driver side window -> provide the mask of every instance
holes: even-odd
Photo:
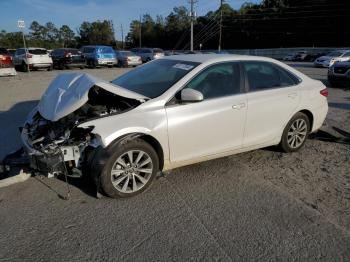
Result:
[[[237,94],[241,92],[240,87],[240,70],[239,63],[235,62],[229,62],[227,63],[222,63],[211,66],[200,73],[196,76],[187,84],[185,88],[190,88],[198,91],[202,93],[204,100],[209,99],[227,96]]]

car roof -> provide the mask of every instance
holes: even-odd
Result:
[[[193,62],[202,63],[211,63],[237,60],[235,61],[244,60],[248,60],[269,61],[274,61],[276,60],[267,57],[253,56],[244,55],[228,54],[189,54],[185,55],[180,55],[168,56],[161,59],[166,59],[177,60]]]

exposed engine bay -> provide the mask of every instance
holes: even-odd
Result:
[[[112,84],[106,83],[98,83],[94,78],[84,74],[67,74],[56,78],[43,96],[37,108],[30,114],[21,131],[22,140],[30,159],[30,164],[31,168],[45,174],[50,177],[61,174],[76,177],[82,176],[82,169],[87,156],[87,148],[95,148],[100,145],[97,136],[91,132],[95,126],[83,127],[78,125],[97,118],[106,117],[125,112],[134,108],[141,104],[145,100],[133,98],[134,94],[127,94],[127,91],[121,90],[131,97],[122,96],[115,92],[111,92],[105,89],[116,88]],[[42,115],[51,116],[51,120]],[[57,117],[58,114],[63,115],[63,117]],[[101,86],[108,87],[103,89]],[[48,106],[43,107],[43,104]],[[67,105],[68,100],[69,108]]]

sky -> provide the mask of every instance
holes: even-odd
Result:
[[[0,30],[4,29],[9,32],[18,31],[17,26],[17,19],[23,19],[26,23],[27,29],[30,23],[35,20],[42,24],[51,21],[58,27],[64,24],[69,25],[75,33],[82,21],[92,21],[105,19],[113,21],[117,39],[121,39],[121,23],[123,26],[125,36],[128,31],[131,20],[138,19],[140,15],[148,13],[153,17],[160,15],[167,16],[175,6],[185,6],[189,9],[190,5],[188,0],[0,0],[0,8],[1,12],[0,19]],[[195,9],[198,15],[204,15],[209,11],[216,10],[220,4],[220,0],[198,0]],[[238,9],[246,0],[226,0],[233,8]],[[253,3],[261,2],[261,0],[248,0]]]

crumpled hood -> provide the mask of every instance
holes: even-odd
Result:
[[[97,86],[120,96],[141,101],[147,100],[148,98],[139,94],[108,82],[94,77],[85,73],[64,73],[58,75],[51,83],[43,95],[38,105],[38,110],[45,119],[52,121],[56,121],[80,108],[82,106],[88,101],[88,92],[93,86]]]

